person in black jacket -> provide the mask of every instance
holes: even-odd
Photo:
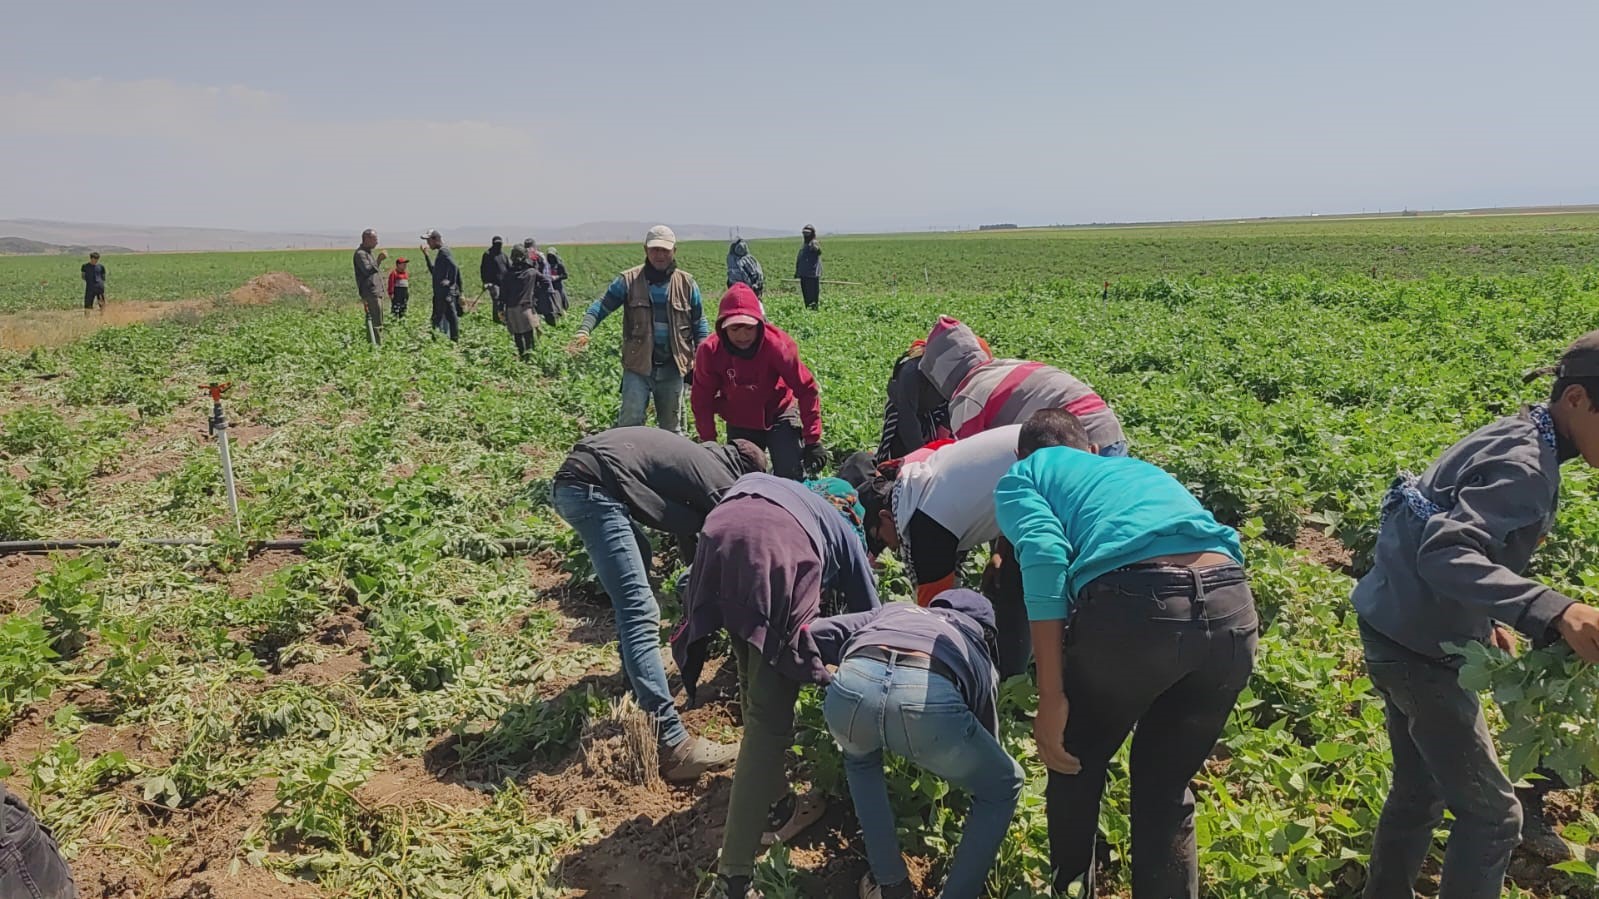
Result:
[[[480,278],[484,289],[490,297],[493,313],[496,321],[503,321],[503,304],[499,285],[511,269],[511,262],[503,248],[503,239],[499,236],[494,236],[490,247],[484,251],[480,264]]]
[[[433,294],[432,327],[445,333],[453,343],[459,340],[459,301],[461,289],[461,273],[451,249],[445,245],[439,231],[433,229],[421,238],[424,242],[421,248],[425,262],[432,278]],[[437,260],[428,256],[429,248],[437,252]]]
[[[796,257],[795,277],[799,280],[805,305],[810,309],[819,309],[819,287],[822,274],[822,249],[817,238],[814,226],[807,224],[802,231],[803,243]]]
[[[686,558],[692,558],[696,537],[711,509],[741,475],[767,470],[766,454],[748,441],[736,440],[729,445],[701,444],[660,429],[637,426],[610,429],[579,441],[551,480],[551,501],[555,511],[578,533],[615,611],[619,651],[626,680],[640,707],[655,720],[661,751],[662,776],[673,782],[693,782],[704,772],[727,767],[736,760],[737,747],[689,736],[674,705],[660,653],[660,610],[648,578],[652,553],[643,525],[676,535]]]
[[[547,264],[547,272],[551,280],[558,315],[564,314],[570,306],[565,289],[565,283],[569,276],[563,261],[558,254],[556,247],[550,246],[545,248],[544,256]]]
[[[105,307],[106,268],[100,261],[100,252],[90,252],[89,261],[80,268],[85,287],[83,307],[87,316],[97,303],[102,312]]]
[[[540,292],[549,293],[548,278],[535,266],[525,247],[516,245],[510,254],[511,264],[500,283],[498,293],[502,305],[503,321],[513,338],[519,357],[525,359],[534,346],[539,324],[536,308]]]

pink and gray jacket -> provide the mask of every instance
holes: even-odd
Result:
[[[1061,408],[1080,418],[1091,440],[1102,448],[1126,439],[1117,416],[1092,387],[1066,372],[1043,363],[1014,359],[994,359],[970,328],[952,317],[942,316],[930,334],[919,366],[921,372],[949,402],[949,426],[957,440],[1000,426],[1023,423],[1033,412],[1048,408]]]

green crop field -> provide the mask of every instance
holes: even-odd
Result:
[[[574,439],[610,424],[617,410],[619,321],[602,323],[586,356],[564,353],[576,314],[545,334],[525,364],[483,307],[465,317],[461,345],[428,339],[425,298],[372,350],[353,297],[349,251],[109,257],[111,301],[220,298],[259,273],[290,272],[319,294],[104,330],[60,346],[0,352],[0,538],[209,537],[213,545],[0,557],[0,772],[56,832],[87,896],[692,896],[716,861],[729,777],[673,789],[630,777],[613,628],[580,544],[546,505],[548,478]],[[768,315],[795,338],[823,388],[824,440],[835,456],[875,446],[885,379],[896,356],[943,312],[966,320],[1002,354],[1051,362],[1085,378],[1118,409],[1138,455],[1175,473],[1222,520],[1242,530],[1264,623],[1256,674],[1196,787],[1203,892],[1220,897],[1357,896],[1390,769],[1380,703],[1364,673],[1348,592],[1375,538],[1378,499],[1397,467],[1418,469],[1463,433],[1540,395],[1519,377],[1599,322],[1599,216],[1519,216],[824,238],[828,278],[820,312],[807,312],[786,285],[796,241],[754,242],[769,279]],[[1507,764],[1518,777],[1544,765],[1576,785],[1599,773],[1599,676],[1553,648],[1509,658],[1474,654],[1464,675],[1491,692]],[[817,693],[807,692],[791,764],[796,777],[834,796],[837,810],[796,845],[769,852],[758,874],[767,896],[849,896],[865,864]],[[1047,870],[1042,771],[1031,742],[1032,686],[1018,677],[1002,690],[1003,737],[1031,778],[990,883],[994,897],[1042,896]],[[1599,600],[1599,476],[1569,464],[1558,527],[1536,558],[1534,574],[1579,598]],[[934,882],[960,833],[963,798],[896,762],[889,779],[918,880]],[[78,306],[76,259],[0,257],[0,318]],[[200,383],[227,380],[244,534],[232,533]],[[1523,852],[1512,865],[1513,896],[1595,896],[1595,871],[1580,859],[1557,867]],[[635,246],[562,246],[577,308],[641,255]],[[1591,785],[1554,792],[1545,812],[1569,841],[1599,850],[1599,795]],[[1126,895],[1127,782],[1114,775],[1102,820],[1106,895]],[[730,666],[715,666],[710,702],[688,714],[691,729],[730,739],[737,731]],[[722,244],[685,244],[679,264],[697,275],[711,310],[723,284]],[[674,554],[661,542],[664,626],[675,621]],[[308,537],[304,554],[247,552],[247,540]],[[889,558],[884,587],[903,598],[906,584]],[[506,554],[503,538],[527,539],[533,552]],[[459,261],[474,274],[477,250],[462,248]]]

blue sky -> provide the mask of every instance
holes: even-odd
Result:
[[[811,2],[776,4],[606,2],[451,4],[29,2],[6,0],[0,57],[0,216],[218,227],[321,229],[515,223],[558,225],[616,218],[791,228],[812,220],[824,231],[1267,215],[1382,209],[1599,202],[1599,120],[1593,98],[1599,83],[1599,5],[1590,0],[1346,2]]]

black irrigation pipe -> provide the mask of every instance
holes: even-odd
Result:
[[[109,548],[115,548],[125,545],[152,546],[215,546],[217,541],[200,538],[134,538],[130,539],[104,538],[83,538],[28,541],[0,541],[0,556],[6,555]],[[247,542],[247,548],[250,553],[277,550],[301,551],[314,540],[304,538],[285,538]],[[509,552],[526,552],[541,548],[540,542],[527,538],[510,538],[493,541]]]

